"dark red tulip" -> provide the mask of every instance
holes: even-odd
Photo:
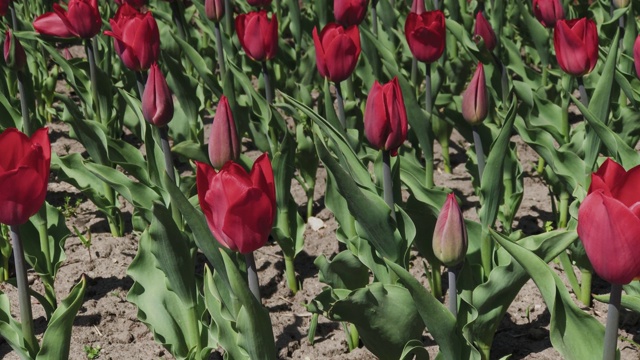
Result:
[[[209,139],[208,152],[211,163],[215,168],[219,169],[227,162],[231,160],[234,161],[239,157],[241,148],[236,129],[235,123],[227,97],[223,95],[220,99],[212,125]]]
[[[468,245],[468,239],[466,227],[462,213],[455,196],[453,193],[449,193],[437,219],[432,240],[432,247],[436,258],[442,262],[445,266],[450,267],[457,265],[465,258]]]
[[[415,13],[418,15],[419,15],[425,12],[426,10],[425,4],[425,0],[413,0],[410,12]]]
[[[558,65],[567,73],[576,76],[582,76],[591,72],[594,68],[598,59],[598,37],[596,25],[593,21],[585,18],[570,20],[561,20],[556,23],[554,34],[554,44]]]
[[[141,13],[127,3],[124,3],[117,11],[114,18],[110,19],[112,31],[105,31],[104,34],[113,37],[115,50],[126,67],[134,71],[141,71],[149,69],[158,59],[160,50],[160,38],[157,24],[151,13],[152,12]]]
[[[213,21],[217,22],[221,20],[225,13],[224,0],[205,0],[205,13],[208,18]]]
[[[494,50],[497,44],[497,41],[495,33],[491,25],[484,16],[482,12],[478,12],[476,16],[476,22],[474,28],[474,35],[480,36],[483,40],[486,48],[490,51]]]
[[[365,134],[369,142],[376,149],[389,151],[392,156],[397,155],[397,151],[406,139],[407,135],[407,115],[402,93],[396,76],[391,81],[383,85],[375,81],[368,95],[364,116],[364,128]]]
[[[486,87],[486,82],[484,70],[482,63],[479,62],[471,81],[462,95],[462,114],[464,119],[471,125],[478,125],[485,119],[488,113],[488,95]]]
[[[249,174],[239,165],[232,161],[227,162],[219,172],[206,164],[198,162],[196,175],[197,189],[200,206],[207,220],[208,225],[214,236],[221,245],[230,249],[244,254],[252,252],[265,244],[271,231],[276,213],[276,206],[275,187],[273,171],[267,154],[263,154],[255,162]]]
[[[91,38],[99,33],[102,25],[102,20],[99,12],[97,0],[70,0],[66,11],[59,4],[55,3],[53,5],[54,12],[50,12],[40,16],[34,20],[33,25],[35,30],[39,33],[44,35],[62,37],[77,37],[85,39]]]
[[[637,76],[640,78],[640,36],[638,36],[635,41],[633,49],[634,59],[634,63]]]
[[[133,7],[137,9],[139,9],[146,5],[147,0],[115,0],[115,2],[119,5],[123,5],[121,4],[126,3]]]
[[[445,21],[444,14],[439,10],[434,11],[426,11],[419,15],[412,12],[409,14],[405,23],[405,36],[410,49],[414,57],[421,62],[430,63],[434,62],[442,56],[445,46]]]
[[[10,68],[14,70],[19,71],[23,70],[26,64],[26,54],[24,49],[18,39],[14,36],[10,30],[7,30],[3,49],[4,51],[4,58],[6,65]]]
[[[262,10],[238,15],[235,20],[235,25],[239,40],[246,54],[252,59],[259,62],[274,58],[277,52],[278,46],[278,20],[275,14],[269,19],[266,11]]]
[[[369,0],[334,0],[334,16],[337,23],[345,27],[348,27],[354,25],[359,25],[363,20],[367,11]]]
[[[273,0],[247,0],[247,3],[252,6],[259,7],[266,7],[270,5],[272,1]]]
[[[622,166],[608,158],[591,178],[591,184],[587,196],[580,206],[578,214],[578,222],[577,231],[595,272],[603,279],[614,284],[626,284],[640,276],[640,209],[640,166],[636,166],[627,172]]]
[[[150,68],[142,98],[142,112],[145,120],[155,126],[160,127],[167,125],[173,117],[174,111],[173,99],[165,78],[156,62]]]
[[[552,28],[555,27],[557,21],[562,20],[566,17],[560,0],[533,0],[533,12],[535,16],[542,25],[548,28]]]
[[[318,36],[317,27],[313,31],[313,38],[315,46],[317,66],[318,70],[322,76],[327,78],[332,81],[337,82],[343,81],[349,77],[356,67],[361,50],[359,30],[357,26],[353,26],[345,28],[335,23],[328,23],[322,30]]]
[[[0,0],[0,16],[5,16],[8,10],[11,0]]]
[[[31,138],[14,128],[7,128],[0,136],[0,146],[3,150],[0,154],[0,222],[10,226],[23,224],[40,209],[45,200],[50,170],[51,149],[47,128],[38,129]]]

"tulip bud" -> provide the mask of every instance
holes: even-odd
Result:
[[[548,28],[553,28],[558,20],[563,20],[565,16],[564,10],[560,1],[561,0],[533,0],[533,11],[535,16],[542,25]]]
[[[474,35],[480,36],[484,41],[485,46],[489,51],[493,51],[497,45],[497,41],[495,33],[490,23],[487,21],[482,12],[478,12],[476,16],[476,22],[474,28]]]
[[[173,98],[164,77],[156,62],[150,68],[147,81],[145,87],[142,98],[142,112],[145,120],[154,125],[160,127],[167,125],[171,121],[174,111]]]
[[[325,77],[334,82],[339,82],[347,79],[353,72],[357,64],[361,50],[360,37],[359,30],[357,26],[344,27],[335,23],[328,23],[322,30],[319,35],[315,27],[312,34],[315,46],[317,67],[320,74]]]
[[[425,0],[413,0],[410,12],[415,13],[418,15],[420,15],[426,11],[425,2]]]
[[[441,261],[446,267],[452,267],[462,262],[466,254],[468,243],[467,231],[463,216],[454,194],[450,192],[441,210],[436,222],[432,242],[433,251],[437,259]]]
[[[252,59],[259,62],[269,60],[275,57],[278,47],[278,20],[275,12],[269,20],[266,10],[262,10],[238,15],[235,20],[235,28],[240,42],[246,54]]]
[[[369,0],[334,0],[334,15],[337,23],[341,24],[342,26],[347,27],[360,24],[363,20],[366,14]]]
[[[26,54],[24,49],[18,39],[14,36],[10,30],[7,30],[5,38],[4,47],[4,59],[7,66],[12,69],[16,71],[22,71],[26,64]]]
[[[231,160],[235,161],[240,155],[240,145],[233,116],[228,101],[227,97],[223,95],[220,99],[213,122],[211,129],[208,148],[209,158],[214,168],[219,169],[227,162]]]
[[[397,150],[407,138],[407,119],[406,110],[401,90],[396,76],[388,84],[380,85],[376,80],[368,95],[366,107],[364,115],[364,129],[366,137],[373,147],[377,149],[389,151],[392,156],[397,155]]]
[[[564,72],[574,76],[582,76],[589,73],[594,69],[598,59],[598,37],[596,24],[591,20],[584,18],[571,20],[561,20],[556,23],[554,34],[554,45],[556,53],[557,62]]]
[[[634,59],[634,63],[637,76],[640,78],[640,36],[638,36],[635,41],[633,49]]]
[[[488,113],[488,96],[484,71],[482,63],[479,63],[472,79],[462,96],[462,114],[465,120],[471,125],[478,125],[485,119]]]
[[[9,4],[11,0],[0,0],[0,16],[5,16],[8,10]]]
[[[207,18],[215,22],[219,22],[225,14],[224,0],[205,0],[205,11]]]
[[[445,19],[442,11],[437,10],[435,11],[426,11],[419,15],[412,12],[408,14],[405,24],[405,36],[411,52],[415,58],[419,61],[427,63],[433,63],[441,57],[444,51],[445,43]]]
[[[629,4],[629,0],[612,0],[613,5],[618,9],[621,8],[627,7]]]

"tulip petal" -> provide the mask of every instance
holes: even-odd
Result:
[[[41,174],[36,169],[25,166],[6,172],[0,173],[0,188],[5,190],[0,193],[0,222],[9,225],[19,225],[25,223],[30,217],[36,213],[44,202],[46,194],[46,188],[49,174]]]
[[[359,53],[358,49],[350,37],[345,35],[339,35],[330,44],[328,48],[325,48],[327,59],[327,68],[329,75],[328,77],[335,82],[339,82],[347,79],[354,70],[358,60]]]
[[[328,73],[325,61],[326,56],[321,42],[316,27],[314,27],[312,34],[315,47],[317,68],[320,75],[324,77],[328,77]]]
[[[263,153],[254,163],[250,175],[253,186],[262,190],[275,205],[276,199],[274,177],[271,163],[267,153]]]
[[[640,274],[640,248],[637,244],[640,236],[640,219],[628,208],[622,202],[604,195],[603,191],[597,191],[588,195],[580,206],[578,217],[578,234],[584,245],[587,254],[596,273],[606,281],[616,284],[627,284]]]
[[[58,14],[54,12],[48,12],[38,17],[34,20],[33,25],[35,31],[43,35],[60,37],[63,38],[70,38],[75,36],[68,28]]]
[[[590,71],[590,62],[584,41],[581,37],[570,28],[570,23],[575,22],[557,21],[554,34],[554,46],[558,63],[562,70],[574,76],[581,76]],[[578,27],[584,26],[581,22]]]
[[[255,250],[261,247],[266,243],[273,224],[274,212],[273,204],[266,194],[259,189],[255,188],[252,188],[233,199],[233,202],[227,211],[222,230],[223,233],[234,239],[238,251],[244,254]],[[259,216],[250,216],[247,214],[259,214]]]
[[[15,128],[9,128],[0,134],[0,142],[3,146],[3,150],[0,154],[0,170],[8,171],[17,168],[21,159],[25,156],[26,151],[30,148],[30,142],[27,136]]]

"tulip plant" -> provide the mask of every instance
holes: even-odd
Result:
[[[177,359],[208,359],[214,350],[222,350],[226,359],[276,359],[276,346],[268,310],[263,304],[254,254],[272,238],[281,249],[286,281],[292,293],[300,290],[294,259],[304,248],[305,220],[315,216],[317,191],[339,226],[335,233],[340,252],[314,259],[323,286],[306,305],[311,315],[310,340],[320,317],[343,324],[351,350],[361,343],[378,359],[429,359],[422,337],[428,330],[444,359],[491,359],[494,335],[518,292],[530,278],[538,287],[550,314],[549,339],[560,357],[570,359],[617,358],[618,314],[623,307],[640,313],[638,250],[638,115],[640,108],[640,44],[637,2],[603,0],[586,7],[557,0],[507,1],[280,0],[100,1],[0,0],[4,63],[0,68],[6,81],[0,82],[0,222],[9,228],[0,250],[3,279],[17,288],[20,311],[11,311],[7,295],[0,292],[0,334],[22,359],[68,359],[74,316],[81,307],[86,285],[84,278],[59,302],[54,286],[69,232],[59,211],[45,202],[50,174],[78,189],[103,213],[115,237],[131,230],[140,243],[126,274],[134,280],[127,297],[155,338]],[[515,222],[526,188],[516,137],[539,155],[537,174],[550,190],[554,221],[550,230],[531,235],[524,234]],[[462,149],[465,177],[478,200],[475,219],[460,210],[472,204],[434,176],[441,162],[434,155],[434,139],[442,145],[444,171],[453,171],[448,142],[454,129],[470,147]],[[87,152],[63,155],[52,153],[46,123],[62,121]],[[611,284],[611,294],[594,296],[595,301],[609,302],[607,329],[570,297],[572,291],[584,307],[592,305],[591,283],[594,275]],[[34,332],[31,295],[44,308],[48,324],[42,337]],[[423,261],[427,288],[409,270],[415,253]],[[31,290],[25,276],[30,267],[44,283],[44,294]],[[556,259],[563,265],[569,287],[548,264]],[[316,173],[321,166],[327,175],[326,187],[316,189]],[[293,185],[301,185],[308,199],[297,202],[292,194]],[[64,55],[74,46],[84,46],[85,54],[77,59]],[[15,278],[9,278],[8,248],[14,255]],[[124,201],[132,210],[129,224],[122,215]],[[443,264],[448,272],[448,290],[442,290]]]

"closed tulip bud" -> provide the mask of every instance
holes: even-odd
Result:
[[[476,21],[474,29],[474,35],[480,36],[484,41],[485,46],[489,51],[493,51],[497,45],[497,41],[495,33],[490,23],[487,21],[482,12],[478,12],[476,16]]]
[[[410,12],[405,23],[405,36],[411,52],[416,59],[422,62],[429,63],[435,62],[442,56],[445,46],[445,21],[444,14],[439,10],[434,11],[426,11],[421,14]]]
[[[419,15],[425,12],[426,10],[425,4],[425,0],[413,0],[410,12],[415,13],[418,15]]]
[[[272,1],[273,0],[247,0],[247,3],[252,6],[257,7],[266,7],[270,5]]]
[[[635,41],[633,49],[634,59],[634,63],[637,76],[640,78],[640,36],[638,36]]]
[[[47,128],[38,129],[30,138],[15,128],[7,128],[0,136],[0,146],[3,150],[0,154],[0,222],[10,226],[23,224],[43,206],[46,196],[50,170],[51,148]]]
[[[406,110],[401,89],[396,76],[389,83],[382,85],[375,81],[368,95],[364,117],[364,128],[365,134],[369,142],[375,148],[381,150],[389,151],[392,156],[397,155],[397,151],[406,139],[407,135],[407,119]]]
[[[585,18],[570,20],[561,20],[556,23],[554,34],[554,45],[558,64],[564,72],[574,76],[582,76],[589,73],[594,69],[598,59],[598,37],[596,25],[593,21]]]
[[[199,203],[211,231],[218,242],[223,246],[232,250],[245,254],[255,251],[264,245],[267,241],[272,228],[276,213],[276,198],[273,171],[267,154],[263,154],[255,162],[249,174],[237,163],[230,161],[225,164],[219,172],[206,164],[197,162],[196,180]]]
[[[348,27],[354,25],[359,25],[363,20],[366,14],[369,0],[334,0],[334,16],[337,23],[345,27]]]
[[[54,12],[45,13],[34,20],[33,25],[35,30],[39,33],[44,35],[62,37],[77,37],[85,39],[91,38],[99,33],[102,25],[102,20],[99,12],[97,0],[70,0],[66,10],[56,3],[53,4]]]
[[[0,0],[0,16],[5,16],[8,10],[9,5],[11,0]]]
[[[316,54],[316,61],[318,70],[321,75],[334,82],[339,82],[347,79],[353,72],[357,64],[361,50],[360,37],[358,26],[353,26],[345,28],[335,23],[328,23],[322,30],[319,35],[316,27],[312,32]]]
[[[240,155],[241,148],[237,133],[234,119],[228,101],[227,97],[223,95],[218,105],[211,129],[208,148],[209,158],[214,168],[219,169],[227,162],[231,160],[235,161]]]
[[[617,8],[623,8],[628,6],[629,4],[629,0],[612,0],[613,5]]]
[[[10,30],[7,30],[5,38],[4,47],[4,59],[7,66],[12,69],[16,71],[22,71],[26,64],[26,54],[24,49],[18,39],[14,36]]]
[[[542,25],[548,28],[552,28],[555,27],[557,21],[565,19],[565,14],[560,0],[533,0],[533,11],[535,16]]]
[[[142,112],[145,120],[154,125],[160,127],[167,125],[173,117],[174,111],[173,100],[172,95],[169,89],[166,81],[158,65],[155,62],[150,68],[147,81],[145,87],[142,98]]]
[[[238,15],[235,20],[235,28],[240,42],[246,54],[252,59],[259,62],[269,60],[274,58],[278,49],[278,20],[275,12],[269,20],[266,10],[262,10]]]
[[[224,0],[205,0],[205,13],[208,19],[217,22],[221,20],[225,13]]]
[[[640,165],[627,171],[620,165],[608,158],[591,177],[591,184],[587,196],[579,207],[577,231],[594,270],[602,279],[614,284],[627,284],[640,276],[640,248],[639,244],[640,236],[640,193],[637,189],[640,185]]]
[[[126,67],[133,71],[140,71],[147,70],[158,60],[160,49],[160,37],[157,24],[151,13],[152,12],[141,13],[127,3],[123,3],[118,9],[114,17],[109,20],[112,30],[103,33],[114,38],[114,47],[116,52],[119,56]]]
[[[450,192],[441,210],[436,222],[432,242],[433,251],[437,259],[443,263],[446,267],[452,267],[457,265],[462,262],[466,254],[468,245],[468,240],[466,227],[462,213],[454,194]]]
[[[462,95],[462,114],[464,119],[471,125],[478,125],[485,119],[488,113],[488,95],[486,85],[485,75],[482,63],[479,63],[471,81]]]

